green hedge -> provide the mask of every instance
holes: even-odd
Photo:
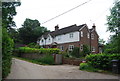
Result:
[[[27,47],[20,47],[15,51],[22,53],[33,53],[46,54],[59,54],[60,50],[61,49],[55,48],[41,48],[39,49]]]
[[[6,29],[4,27],[2,33],[3,34],[2,39],[2,78],[8,77],[7,76],[10,72],[11,64],[12,64],[11,60],[12,56],[13,44],[14,44],[13,40],[9,37]]]
[[[120,54],[91,54],[86,56],[87,63],[91,65],[96,68],[107,70],[111,70],[112,65],[110,64],[112,63],[111,60],[116,59],[120,59]]]

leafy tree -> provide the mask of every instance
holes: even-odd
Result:
[[[3,2],[2,5],[2,78],[4,78],[9,74],[11,65],[11,60],[12,56],[11,58],[13,47],[14,42],[13,41],[10,37],[8,33],[11,27],[14,26],[15,26],[15,22],[13,20],[13,16],[17,15],[16,14],[15,6],[16,8],[16,6],[20,6],[20,2]]]
[[[36,43],[38,37],[40,37],[43,33],[48,32],[47,28],[40,26],[40,24],[38,20],[34,20],[30,19],[27,18],[24,22],[21,28],[18,29],[19,34],[20,38],[23,42],[24,44],[28,44],[34,42]]]
[[[20,6],[22,4],[19,2],[3,2],[2,5],[2,25],[7,28],[9,31],[9,28],[13,26],[13,27],[16,26],[14,21],[13,20],[13,16],[15,16],[17,12],[16,11],[15,7]],[[5,25],[6,26],[4,26],[4,25]]]
[[[115,4],[112,9],[110,9],[111,14],[109,14],[111,15],[107,17],[108,23],[107,22],[108,27],[108,31],[112,32],[113,33],[115,34],[111,37],[110,41],[111,39],[110,43],[112,43],[111,47],[112,46],[111,48],[115,48],[117,50],[116,53],[120,53],[120,22],[119,24],[120,20],[120,1],[118,0],[116,0]]]

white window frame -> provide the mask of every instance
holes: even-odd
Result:
[[[69,51],[72,51],[74,49],[74,45],[69,45]]]
[[[80,50],[83,51],[83,44],[80,45]]]
[[[70,33],[69,36],[71,38],[73,38],[73,33]]]
[[[92,32],[91,37],[91,39],[94,39],[94,34]]]
[[[93,47],[91,48],[92,52],[95,52],[95,47]]]
[[[61,36],[58,36],[58,40],[61,40]]]
[[[81,37],[83,37],[83,31],[81,31]]]
[[[62,46],[60,46],[60,50],[63,51],[64,49],[64,47]]]
[[[90,38],[90,34],[88,32],[87,37]]]

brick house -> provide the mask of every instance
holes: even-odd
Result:
[[[46,33],[39,38],[38,37],[37,43],[41,46],[47,48],[55,48],[55,47],[59,48],[63,51],[68,51],[69,49],[69,51],[73,50],[74,47],[80,47],[80,51],[81,50],[83,49],[83,45],[88,45],[90,47],[91,53],[99,53],[98,43],[98,39],[99,37],[96,31],[96,27],[93,23],[93,25],[91,29],[88,29],[88,26],[85,24],[79,25],[78,27],[75,23],[75,25],[70,25],[72,26],[65,27],[61,29],[60,30],[58,26],[59,25],[55,26],[55,31],[49,32]]]

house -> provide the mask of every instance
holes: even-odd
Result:
[[[61,49],[63,51],[72,51],[74,47],[80,47],[80,50],[83,50],[83,45],[88,45],[90,47],[91,53],[97,53],[99,52],[98,43],[98,39],[99,37],[96,31],[96,27],[94,23],[91,29],[88,29],[88,26],[85,24],[80,25],[78,26],[75,24],[73,25],[59,29],[59,28],[58,24],[56,27],[55,25],[55,31],[49,32],[46,33],[39,38],[38,37],[37,43],[41,46],[47,48],[56,48],[56,47]]]

